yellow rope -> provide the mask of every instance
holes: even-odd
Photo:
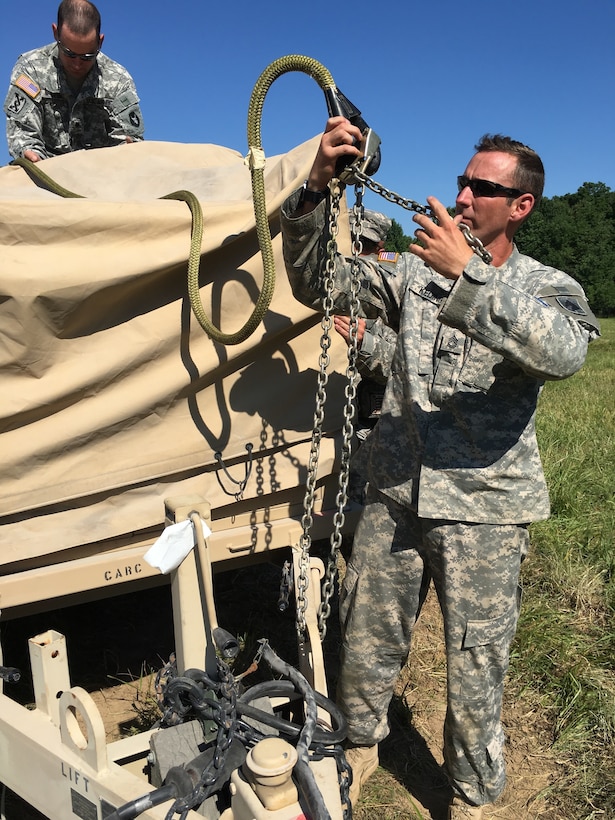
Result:
[[[265,162],[260,130],[264,101],[267,93],[273,82],[283,74],[292,71],[300,71],[313,77],[323,90],[335,87],[332,76],[325,67],[314,59],[301,55],[288,55],[273,62],[263,71],[255,85],[251,96],[248,113],[248,140],[249,152],[246,160],[251,169],[252,195],[257,235],[263,263],[263,286],[251,317],[244,329],[251,327],[250,333],[256,328],[264,316],[270,304],[275,286],[275,267],[270,229],[267,213],[264,180],[264,168]]]

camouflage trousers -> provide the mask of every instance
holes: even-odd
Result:
[[[387,715],[397,677],[408,658],[413,630],[432,580],[443,615],[447,662],[447,708],[444,730],[444,767],[454,789],[471,802],[480,805],[494,801],[505,786],[505,767],[503,755],[504,736],[500,720],[504,679],[508,666],[510,645],[516,629],[520,601],[519,570],[529,542],[527,526],[479,524],[423,519],[368,485],[364,511],[355,534],[352,552],[340,594],[340,614],[342,630],[341,665],[337,699],[348,721],[348,740],[361,745],[371,745],[384,739],[389,731]]]

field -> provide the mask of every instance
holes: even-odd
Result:
[[[486,820],[611,820],[615,815],[615,499],[615,318],[603,322],[603,337],[592,344],[585,368],[569,380],[546,385],[539,408],[538,431],[553,506],[551,520],[531,526],[531,552],[523,567],[524,600],[518,633],[514,644],[503,715],[507,737],[508,787],[498,802],[485,813]],[[27,666],[24,643],[32,635],[53,627],[67,636],[72,680],[92,692],[104,718],[109,740],[144,727],[157,718],[150,674],[165,664],[174,647],[169,588],[163,587],[4,623],[2,630],[5,663]],[[444,820],[449,791],[440,771],[440,747],[445,698],[445,672],[438,607],[431,594],[418,626],[410,661],[400,679],[391,714],[391,734],[381,749],[381,766],[367,785],[353,814],[357,820],[415,818]],[[281,614],[277,607],[280,570],[279,561],[216,576],[216,597],[221,625],[242,637],[248,656],[258,638],[266,636],[291,663],[294,637],[293,610]],[[331,692],[336,676],[338,634],[333,611],[324,646]],[[8,794],[3,812],[7,820],[33,820],[40,817]],[[31,695],[26,684],[9,693],[27,703]]]

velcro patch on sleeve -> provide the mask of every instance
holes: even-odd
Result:
[[[119,114],[128,109],[138,104],[139,100],[138,96],[130,89],[127,89],[120,94],[113,102],[113,109],[114,113]]]
[[[23,91],[34,100],[40,94],[41,90],[40,86],[33,81],[30,77],[22,73],[15,81],[14,85],[21,89]]]
[[[381,250],[378,255],[378,262],[389,262],[394,264],[398,262],[399,254],[396,252]]]
[[[555,308],[564,315],[575,318],[580,323],[590,328],[599,332],[599,323],[590,308],[584,295],[567,286],[547,286],[541,290],[537,297],[541,303]]]

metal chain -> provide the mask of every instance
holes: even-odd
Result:
[[[321,344],[316,401],[304,501],[304,513],[302,517],[302,526],[303,530],[300,540],[300,561],[299,576],[296,580],[296,625],[299,641],[303,642],[305,638],[307,601],[306,594],[309,583],[309,558],[311,542],[310,532],[313,522],[313,513],[315,493],[326,398],[326,386],[328,382],[329,350],[331,343],[331,335],[333,304],[332,296],[337,242],[339,207],[341,192],[338,191],[331,199],[329,218],[329,237],[327,249],[327,260],[325,272],[323,308]]]
[[[317,727],[316,712],[317,704],[327,709],[327,702],[333,708],[333,703],[324,699],[318,700],[318,696],[304,677],[275,653],[266,639],[259,639],[259,646],[251,666],[241,675],[234,676],[228,666],[218,658],[218,677],[215,681],[203,670],[191,669],[179,676],[174,655],[157,675],[156,686],[159,706],[164,715],[158,725],[162,727],[175,726],[195,716],[201,721],[206,738],[209,731],[205,723],[212,722],[217,728],[213,757],[205,767],[190,794],[174,800],[164,819],[171,820],[176,813],[185,818],[191,809],[195,810],[211,795],[225,765],[227,753],[235,738],[248,749],[265,737],[272,736],[278,731],[264,733],[241,717],[237,706],[239,680],[259,668],[261,660],[265,661],[274,674],[290,681],[292,690],[303,697],[305,713],[303,727],[297,743],[298,752],[303,743],[306,763],[326,757],[334,757],[336,761],[341,800],[343,808],[343,820],[351,820],[352,812],[349,796],[351,772],[341,746],[339,733],[344,722],[340,712],[341,724],[331,733],[331,742],[313,737],[313,731]],[[289,725],[298,730],[299,726]]]
[[[348,363],[346,371],[346,381],[343,432],[338,489],[336,497],[336,510],[333,518],[334,528],[330,538],[330,549],[326,571],[322,586],[322,598],[318,615],[318,624],[321,641],[325,639],[327,628],[326,622],[331,613],[330,601],[334,593],[338,567],[338,559],[342,541],[342,531],[345,521],[345,514],[354,428],[353,423],[356,406],[356,388],[358,379],[357,362],[358,347],[357,332],[358,328],[360,277],[359,257],[362,251],[363,186],[355,186],[356,199],[353,209],[352,236],[352,247],[353,253],[351,266],[350,317],[348,356]],[[335,265],[334,258],[331,265]]]
[[[421,204],[411,199],[405,198],[396,193],[391,191],[358,169],[354,169],[354,176],[357,182],[366,186],[374,193],[378,194],[388,201],[408,210],[433,217],[431,209],[427,206]],[[468,226],[460,224],[458,227],[463,233],[468,244],[471,248],[482,260],[486,264],[491,264],[492,260],[492,255],[484,246],[482,242],[472,234]]]
[[[214,721],[217,727],[214,755],[212,759],[202,772],[191,793],[184,797],[176,799],[167,813],[165,820],[171,820],[174,814],[179,814],[183,817],[189,810],[198,806],[209,796],[211,788],[216,782],[224,766],[227,753],[234,737],[237,723],[236,702],[236,685],[231,671],[227,664],[217,659],[218,680],[214,681],[202,670],[192,670],[187,675],[168,678],[162,687],[164,710],[161,726],[176,725],[184,721],[191,712],[197,715],[206,732],[205,721]],[[165,672],[172,674],[168,664]],[[208,690],[212,696],[207,695]]]
[[[312,747],[312,759],[317,760],[324,758],[335,758],[338,775],[338,783],[340,791],[340,799],[342,806],[342,816],[343,820],[352,820],[352,806],[349,793],[352,780],[352,770],[346,759],[344,748],[340,745],[325,746],[321,744],[314,744]]]

